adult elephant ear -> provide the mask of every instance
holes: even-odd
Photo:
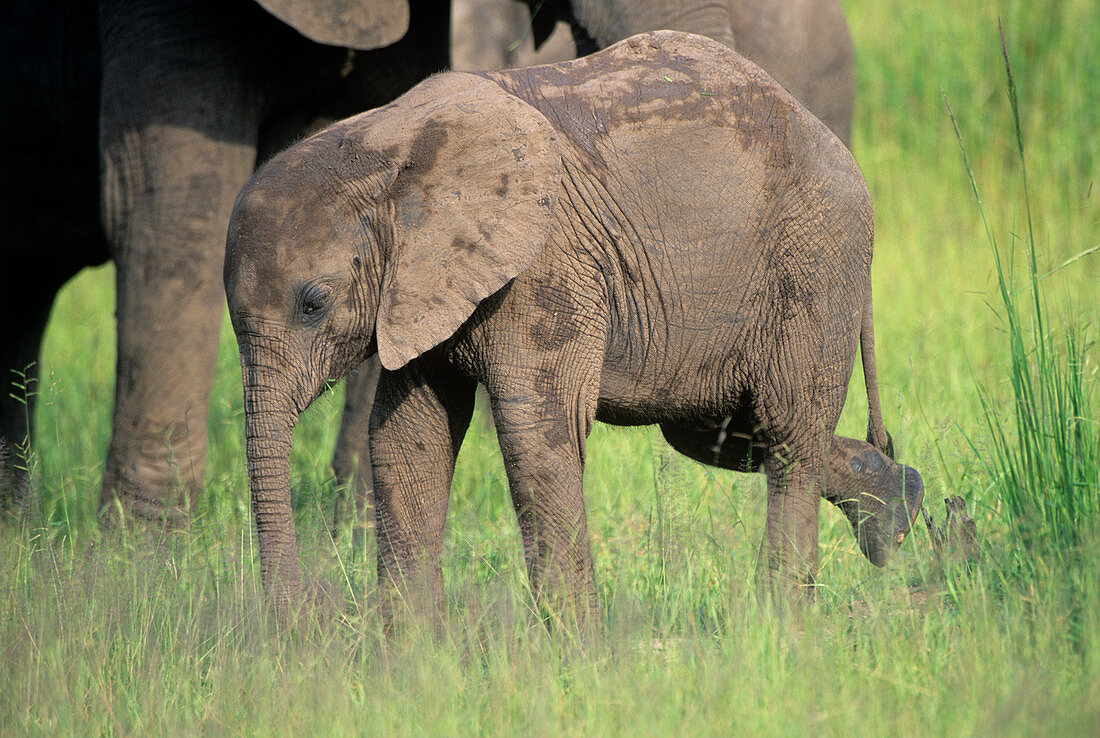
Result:
[[[430,78],[390,105],[366,116],[364,146],[386,150],[394,174],[389,190],[393,221],[393,246],[384,267],[376,327],[378,349],[382,365],[392,371],[452,336],[485,298],[502,288],[535,261],[547,241],[561,183],[562,162],[554,129],[543,115],[490,80],[471,74],[451,73]]]
[[[257,0],[259,5],[309,39],[322,44],[368,50],[389,46],[402,38],[408,30],[410,18],[409,0]]]

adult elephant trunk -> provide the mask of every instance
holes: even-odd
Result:
[[[299,415],[298,404],[291,394],[278,388],[286,385],[285,373],[278,370],[264,353],[242,342],[242,358],[245,390],[246,432],[246,449],[252,507],[259,543],[261,574],[264,589],[281,618],[287,615],[301,595],[301,573],[291,503],[289,464],[293,430]]]

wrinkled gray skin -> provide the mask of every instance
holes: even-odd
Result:
[[[850,145],[854,90],[853,44],[839,0],[730,0],[726,2],[665,2],[658,0],[546,0],[540,5],[530,0],[533,18],[519,4],[500,0],[465,0],[456,5],[454,68],[473,71],[510,67],[548,61],[532,55],[530,39],[548,44],[538,54],[562,55],[559,25],[571,24],[581,52],[586,54],[646,30],[673,29],[703,34],[733,48],[761,66],[836,133],[846,145]],[[334,461],[336,476],[358,491],[360,510],[366,509],[370,475],[355,473],[369,468],[369,438],[365,433],[374,389],[372,368],[349,378],[344,418]],[[526,42],[518,51],[507,48],[518,38]],[[342,515],[338,508],[336,519],[338,531]]]
[[[240,347],[245,391],[247,455],[265,589],[284,612],[303,595],[292,513],[288,460],[295,421],[330,379],[341,377],[376,352],[383,367],[370,423],[381,587],[388,613],[396,601],[433,612],[444,601],[440,560],[452,473],[480,382],[489,395],[534,591],[548,610],[590,621],[598,614],[582,487],[586,441],[594,420],[627,425],[659,423],[672,446],[692,458],[734,470],[764,470],[768,479],[767,520],[757,569],[762,586],[784,601],[808,596],[817,565],[818,501],[823,490],[849,514],[868,557],[880,564],[907,535],[923,495],[919,474],[888,459],[875,380],[871,302],[872,208],[860,171],[844,145],[767,75],[725,47],[702,37],[666,31],[641,35],[578,61],[500,72],[437,75],[387,106],[344,121],[282,153],[252,178],[238,199],[228,233],[225,278],[230,314]],[[833,436],[858,347],[862,349],[875,445]]]
[[[118,338],[114,425],[102,486],[102,504],[110,514],[181,523],[202,484],[207,450],[207,412],[224,303],[220,280],[226,227],[235,196],[259,161],[302,135],[348,115],[384,104],[448,63],[448,6],[427,2],[414,4],[411,16],[407,0],[330,0],[249,2],[214,0],[120,0],[48,2],[13,0],[0,9],[0,98],[8,102],[2,117],[3,244],[0,295],[0,497],[7,512],[28,506],[29,488],[15,449],[29,437],[31,408],[9,398],[10,375],[34,364],[56,290],[81,268],[113,258],[116,264]]]

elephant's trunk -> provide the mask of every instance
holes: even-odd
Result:
[[[298,418],[298,406],[293,397],[278,387],[288,385],[286,380],[263,355],[266,351],[258,351],[242,340],[242,358],[245,388],[247,466],[250,479],[252,508],[258,535],[262,583],[280,616],[285,616],[300,597],[302,584],[291,502],[289,459],[292,443],[292,432]]]

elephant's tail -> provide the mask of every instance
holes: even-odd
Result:
[[[884,424],[878,385],[876,366],[872,292],[869,282],[862,316],[860,334],[860,349],[869,409],[867,441],[893,460],[894,456],[893,441]]]

